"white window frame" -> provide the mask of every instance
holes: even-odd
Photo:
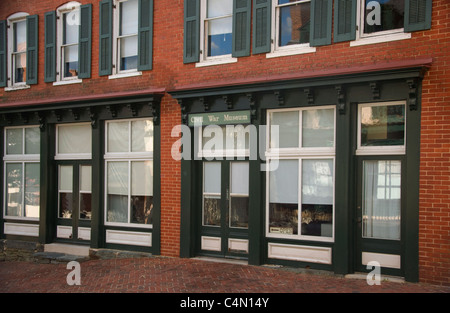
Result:
[[[20,12],[13,14],[7,18],[7,48],[8,46],[7,55],[7,86],[4,91],[12,91],[16,90],[27,89],[31,86],[26,84],[26,74],[24,78],[24,82],[16,83],[15,82],[14,66],[15,62],[13,59],[14,50],[13,52],[14,42],[14,23],[20,22],[22,21],[26,21],[26,17],[30,15],[24,12]]]
[[[137,69],[120,70],[120,38],[124,38],[119,35],[120,33],[120,3],[128,1],[129,0],[114,0],[112,17],[113,19],[113,30],[112,53],[112,75],[109,75],[109,79],[125,78],[128,77],[141,76],[142,72]],[[136,15],[136,20],[138,17]],[[138,36],[138,33],[135,34]]]
[[[4,141],[4,148],[3,166],[4,170],[3,189],[3,216],[9,219],[20,220],[39,221],[39,217],[13,216],[7,216],[6,213],[7,183],[6,164],[21,164],[22,168],[22,182],[23,186],[22,197],[23,209],[25,209],[25,185],[24,181],[25,177],[25,165],[31,163],[40,163],[40,154],[25,154],[25,129],[30,128],[37,128],[40,126],[34,125],[28,126],[21,126],[5,127],[3,131]],[[8,129],[23,129],[22,146],[22,154],[7,154],[7,138],[6,134]]]
[[[63,52],[63,43],[64,21],[63,16],[67,13],[73,12],[77,15],[76,11],[78,10],[78,21],[80,16],[80,8],[81,4],[77,2],[72,1],[59,7],[56,11],[56,23],[57,21],[56,30],[56,63],[57,74],[56,77],[56,82],[53,83],[54,86],[78,83],[82,83],[82,79],[78,78],[78,76],[74,77],[64,77]],[[78,59],[80,57],[78,54]],[[77,44],[79,45],[79,41]]]
[[[55,155],[55,160],[90,160],[92,157],[92,147],[91,149],[91,153],[59,153],[59,130],[61,127],[65,127],[85,125],[92,125],[88,122],[86,123],[77,123],[57,124],[56,127],[56,131],[55,148],[56,146]],[[92,139],[92,132],[91,134],[91,141]]]
[[[280,12],[280,8],[287,6],[293,5],[293,3],[289,3],[280,5],[278,4],[278,0],[272,0],[272,4],[271,19],[272,23],[271,28],[271,52],[266,54],[266,58],[270,58],[301,54],[312,53],[316,52],[316,47],[311,47],[309,43],[299,44],[284,46],[278,46],[279,36],[279,26]],[[311,2],[311,0],[299,0],[295,3],[301,4],[299,3]]]
[[[238,58],[232,57],[232,54],[223,55],[217,56],[210,56],[212,57],[207,56],[207,36],[206,38],[207,24],[208,20],[212,20],[217,18],[207,19],[207,6],[208,0],[201,0],[200,7],[200,55],[199,62],[196,63],[196,67],[200,67],[218,65],[222,64],[235,63],[238,61]]]
[[[268,126],[266,130],[266,161],[268,165],[273,160],[298,160],[298,171],[297,175],[298,181],[298,234],[287,234],[271,233],[269,225],[270,189],[270,172],[266,171],[266,199],[265,215],[266,219],[265,228],[265,233],[267,238],[278,238],[285,239],[306,240],[320,242],[334,242],[335,234],[335,216],[336,212],[335,199],[335,189],[336,165],[335,158],[336,136],[336,106],[321,106],[281,109],[277,109],[267,110],[266,115]],[[333,176],[332,231],[331,237],[314,236],[301,234],[302,190],[302,160],[329,160],[333,159]],[[310,147],[302,148],[302,113],[299,114],[299,148],[286,148],[272,149],[270,146],[270,133],[271,125],[270,114],[275,112],[298,111],[299,112],[317,109],[334,109],[334,138],[333,147]]]
[[[350,42],[350,46],[356,46],[372,44],[409,39],[411,38],[411,33],[404,32],[404,28],[395,29],[391,30],[377,32],[372,34],[364,34],[364,17],[365,5],[364,7],[365,0],[358,0],[357,3],[357,24],[356,39]]]
[[[405,101],[393,101],[391,102],[384,102],[366,103],[362,103],[358,104],[357,131],[357,144],[356,155],[403,155],[406,153],[407,119],[407,109]],[[405,109],[404,138],[404,144],[396,146],[361,146],[361,111],[363,107],[389,106],[393,105],[403,105]]]
[[[108,178],[108,162],[128,162],[128,200],[131,196],[131,163],[137,161],[152,161],[154,166],[153,150],[150,152],[131,152],[131,148],[132,142],[131,137],[132,133],[131,128],[131,123],[134,121],[145,120],[149,120],[153,122],[153,118],[148,117],[144,118],[125,119],[105,121],[105,155],[104,153],[105,164],[104,183],[105,181],[104,196],[104,224],[107,226],[115,226],[139,228],[152,229],[154,224],[140,224],[131,222],[131,210],[130,201],[128,201],[128,223],[120,222],[107,222],[108,204],[108,200],[107,202],[108,194],[107,186]],[[128,152],[108,152],[108,127],[110,123],[114,123],[117,122],[129,122],[129,130],[128,137],[129,141]],[[153,138],[153,148],[154,146],[154,136]]]

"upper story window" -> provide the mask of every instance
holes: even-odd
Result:
[[[138,44],[138,40],[137,36],[138,30],[138,20],[135,18],[138,14],[138,0],[128,0],[119,2],[118,18],[119,20],[118,26],[117,43],[117,59],[116,63],[118,68],[118,72],[133,70],[137,70]]]
[[[99,62],[99,70],[100,76],[109,75],[109,79],[141,75],[143,70],[152,70],[152,49],[153,27],[153,0],[102,0],[100,3],[100,21],[99,25],[100,35]]]
[[[298,1],[292,0],[278,0],[272,2],[274,10],[273,11],[274,16],[273,36],[276,40],[273,40],[273,51],[284,49],[288,49],[305,47],[309,47],[310,37],[311,13],[311,0],[302,0]]]
[[[203,50],[206,51],[206,57],[211,57],[225,55],[231,55],[232,49],[232,17],[233,9],[232,7],[233,1],[229,0],[224,1],[218,0],[206,0],[202,2],[206,4],[202,6],[206,14],[204,21],[204,41],[205,46]]]
[[[60,85],[72,83],[80,83],[82,78],[89,78],[91,75],[91,48],[92,4],[81,5],[77,2],[72,1],[61,6],[55,11],[46,12],[44,17],[45,33],[45,53],[44,82],[54,82],[54,85]]]
[[[0,22],[0,87],[6,87],[5,91],[28,88],[30,84],[37,84],[37,50],[38,41],[37,30],[38,20],[37,16],[29,16],[29,13],[20,12],[12,15],[6,20]]]
[[[78,75],[78,57],[79,35],[79,7],[75,7],[72,9],[58,11],[60,27],[58,27],[60,32],[59,36],[60,44],[60,62],[61,66],[60,73],[62,79],[71,78],[76,78]]]

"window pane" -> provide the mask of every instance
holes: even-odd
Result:
[[[107,152],[129,152],[129,121],[123,122],[109,122],[107,125],[108,129],[107,148]]]
[[[138,40],[137,36],[133,36],[129,37],[125,37],[120,39],[120,70],[128,70],[137,68],[137,59],[138,51],[137,53],[138,45]]]
[[[249,201],[249,197],[241,197],[231,196],[230,207],[231,205],[230,211],[231,209],[230,220],[230,227],[248,228],[248,217]]]
[[[273,233],[298,234],[298,160],[278,160],[279,162],[277,169],[269,173],[269,232]]]
[[[29,163],[25,165],[25,217],[32,217],[39,218],[40,198],[40,167],[39,163]]]
[[[295,148],[299,146],[299,111],[287,111],[285,112],[275,112],[271,113],[270,118],[270,125],[278,125],[279,132],[278,137],[273,133],[271,128],[270,147],[273,148],[279,147],[280,148]]]
[[[64,58],[64,77],[74,77],[78,76],[78,45],[72,45],[63,48]]]
[[[381,146],[404,145],[405,117],[405,105],[389,105],[387,106],[367,106],[361,108],[361,146]]]
[[[217,162],[205,162],[204,165],[204,193],[213,193],[220,194],[221,192],[221,163]]]
[[[90,193],[80,193],[80,207],[79,218],[81,219],[85,219],[90,220],[92,216],[91,204],[92,198],[92,194]]]
[[[231,165],[231,193],[233,194],[248,195],[249,191],[249,162],[232,162]]]
[[[364,161],[363,166],[363,197],[362,220],[363,237],[372,238],[398,240],[400,239],[401,203],[400,191],[401,187],[400,179],[401,175],[401,161]]]
[[[120,34],[121,36],[133,34],[136,34],[138,30],[138,0],[129,0],[120,3]]]
[[[27,44],[26,39],[26,22],[24,19],[23,21],[17,22],[13,24],[14,30],[14,52],[25,52]]]
[[[6,194],[5,192],[7,206],[6,209],[6,216],[23,216],[22,187],[23,189],[22,176],[22,163],[7,163],[6,166]]]
[[[107,165],[107,222],[117,222],[128,223],[128,162],[108,162]]]
[[[221,213],[220,200],[221,202],[220,196],[206,196],[205,194],[203,201],[204,201],[203,206],[204,214],[203,221],[203,225],[212,226],[220,226],[221,222]]]
[[[79,205],[79,219],[91,219],[91,203],[92,197],[91,193],[92,181],[92,167],[88,165],[80,165],[80,191],[79,198],[80,196]]]
[[[302,218],[301,231],[302,235],[332,237],[333,211],[333,160],[305,160],[302,161]]]
[[[81,165],[80,168],[80,191],[85,192],[91,192],[92,182],[92,167],[89,165]]]
[[[231,54],[232,52],[232,17],[227,17],[223,18],[207,21],[208,28],[208,56],[215,56]]]
[[[231,15],[233,10],[233,1],[229,0],[208,0],[207,9],[207,17],[210,18],[228,15]]]
[[[153,194],[153,161],[136,161],[131,163],[132,168],[131,169],[131,205],[132,223],[147,224],[152,224]]]
[[[79,16],[79,11],[75,12],[76,11],[71,11],[73,12],[63,14],[63,18],[64,24],[63,29],[64,27],[63,34],[63,43],[64,45],[69,44],[74,44],[78,43],[79,37],[79,21],[75,21],[73,18],[77,16]]]
[[[334,147],[334,109],[318,109],[316,110],[306,110],[302,112],[302,147]]]
[[[73,166],[59,166],[59,218],[72,218],[73,208]]]
[[[132,143],[131,148],[132,152],[149,152],[153,151],[153,124],[152,120],[141,120],[137,121],[131,121],[132,135],[131,133],[132,139]]]
[[[27,69],[26,62],[26,52],[21,52],[23,53],[15,54],[14,57],[14,82],[17,83],[21,83],[26,81],[26,67]]]
[[[39,154],[40,152],[40,131],[38,127],[34,127],[32,128],[25,128],[25,154]]]
[[[282,7],[280,8],[279,27],[279,46],[285,46],[295,44],[308,43],[310,34],[310,2],[309,2]]]
[[[368,34],[376,32],[404,28],[404,0],[365,0],[364,27],[364,33]]]
[[[6,129],[6,142],[7,140],[6,154],[10,155],[13,154],[23,154],[23,129],[21,128],[8,128],[10,129]]]
[[[92,137],[91,139],[92,132],[90,124],[86,124],[80,125],[74,124],[76,125],[66,125],[58,127],[58,154],[72,154],[91,153],[92,147]]]

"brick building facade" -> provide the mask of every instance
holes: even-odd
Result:
[[[188,0],[184,1],[120,0],[42,0],[0,1],[0,113],[2,163],[0,235],[4,239],[89,245],[93,248],[112,248],[147,251],[159,255],[177,257],[210,256],[244,258],[251,264],[271,263],[318,268],[345,274],[367,270],[367,262],[379,261],[385,273],[402,276],[408,280],[450,285],[449,231],[450,143],[449,122],[450,80],[448,51],[450,44],[450,5],[446,0],[364,1],[353,0],[245,1]],[[230,112],[248,121],[243,126],[254,126],[261,151],[254,159],[245,145],[243,158],[226,159],[227,148],[211,160],[205,136],[190,122],[209,115],[218,120]],[[275,161],[274,152],[280,153],[277,170],[261,171],[261,166]],[[183,159],[173,158],[178,142],[183,142]],[[279,125],[279,138],[271,129],[263,130],[262,125]],[[225,123],[214,123],[226,135]],[[181,140],[179,130],[191,131]],[[195,148],[196,139],[205,145]]]

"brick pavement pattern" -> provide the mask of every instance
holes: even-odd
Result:
[[[67,264],[42,264],[31,262],[12,262],[8,261],[0,262],[0,293],[7,293],[318,293],[450,293],[450,287],[435,286],[421,283],[405,283],[382,281],[380,285],[369,286],[364,279],[353,279],[332,275],[326,275],[295,272],[278,268],[211,262],[201,260],[157,257],[141,258],[90,260],[81,263],[81,285],[68,285],[65,278],[72,270],[66,268]]]

